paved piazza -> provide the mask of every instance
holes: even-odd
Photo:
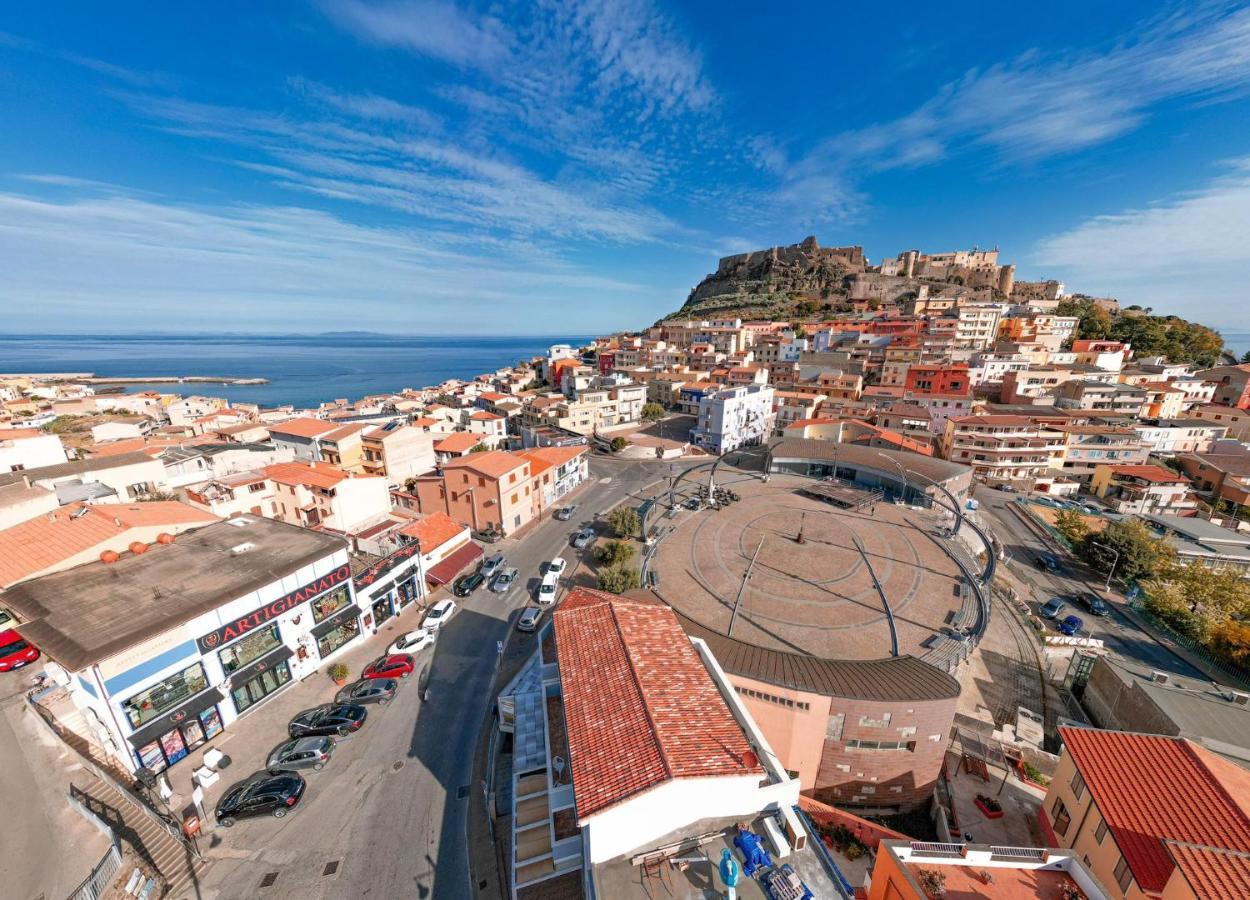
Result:
[[[961,606],[961,572],[929,532],[935,522],[932,514],[879,502],[873,511],[853,512],[798,494],[798,489],[814,482],[803,477],[773,474],[769,483],[729,478],[742,500],[720,510],[681,513],[674,531],[662,541],[654,562],[660,596],[681,613],[722,634],[728,631],[734,602],[753,554],[763,537],[764,543],[742,599],[732,636],[759,646],[835,659],[877,659],[891,655],[889,621],[864,561],[852,538],[859,537],[890,604],[897,625],[900,654],[924,655],[927,642]],[[795,541],[802,521],[804,544]]]

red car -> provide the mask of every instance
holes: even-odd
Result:
[[[21,668],[32,662],[36,661],[40,656],[40,651],[28,642],[16,631],[11,628],[0,633],[0,672]]]
[[[367,679],[398,678],[408,677],[414,670],[413,656],[407,654],[394,654],[379,658],[367,666],[361,677]]]

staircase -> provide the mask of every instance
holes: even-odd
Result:
[[[137,857],[141,866],[157,872],[167,887],[161,896],[175,900],[198,893],[190,890],[202,875],[206,862],[197,858],[191,848],[159,824],[139,806],[139,801],[121,793],[86,770],[75,776],[71,785],[71,795],[109,825]]]

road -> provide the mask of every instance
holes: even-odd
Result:
[[[503,596],[481,589],[461,603],[461,611],[446,625],[435,647],[418,656],[418,669],[428,665],[428,699],[420,701],[417,685],[405,684],[400,699],[371,718],[360,734],[346,741],[326,771],[309,775],[308,798],[294,816],[242,821],[228,832],[214,834],[213,863],[200,890],[202,898],[268,897],[410,897],[458,900],[481,896],[469,879],[466,833],[467,804],[482,801],[470,775],[480,732],[493,700],[492,688],[498,662],[496,642],[507,639],[518,610],[529,602],[543,562],[561,554],[574,569],[580,554],[569,546],[569,534],[604,510],[670,473],[667,461],[626,462],[594,455],[589,480],[573,500],[578,508],[571,522],[545,520],[517,539],[507,539],[487,549],[503,553],[520,572],[517,585]],[[533,644],[536,637],[513,632],[514,639]],[[278,873],[270,886],[257,890],[269,873]]]
[[[1032,590],[1031,605],[1035,612],[1039,605],[1056,596],[1075,596],[1092,588],[1105,597],[1106,572],[1095,572],[1068,554],[1056,553],[1008,508],[1016,496],[981,487],[976,493],[980,516],[985,519],[1004,546],[1013,562],[1012,573]],[[1108,618],[1095,617],[1077,603],[1067,611],[1080,615],[1090,636],[1103,640],[1106,649],[1122,657],[1156,668],[1164,668],[1191,677],[1204,678],[1203,674],[1138,628],[1115,609]],[[1053,573],[1036,568],[1036,558],[1043,553],[1051,553],[1060,560],[1060,571]]]

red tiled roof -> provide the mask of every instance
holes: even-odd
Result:
[[[1175,863],[1198,900],[1220,900],[1250,897],[1250,854],[1236,852],[1169,841],[1168,848]]]
[[[471,414],[470,419],[478,421],[492,421],[503,420],[502,416],[483,410]]]
[[[497,450],[470,454],[466,456],[453,459],[443,465],[443,469],[467,468],[480,474],[496,479],[501,478],[505,475],[528,463],[525,458],[502,451]]]
[[[580,820],[676,778],[741,775],[763,772],[758,764],[747,766],[748,740],[671,609],[653,601],[628,599],[600,591],[575,587],[553,615],[577,812]]]
[[[1061,737],[1142,891],[1160,892],[1170,876],[1174,865],[1165,842],[1170,840],[1250,853],[1250,773],[1183,738],[1077,728],[1060,728]]]
[[[478,433],[462,432],[455,432],[434,443],[434,448],[437,452],[448,453],[462,453],[471,449],[482,441],[483,435]]]
[[[531,475],[537,475],[549,468],[561,465],[586,453],[588,449],[584,446],[575,446],[571,447],[555,447],[535,448],[528,450],[516,451],[514,455],[522,457],[531,463]]]
[[[271,435],[284,434],[311,439],[316,438],[335,430],[337,426],[333,423],[318,419],[302,417],[268,425]]]
[[[273,464],[263,469],[264,474],[277,483],[288,485],[300,485],[324,488],[331,488],[350,477],[365,479],[381,477],[365,474],[351,476],[343,469],[328,463],[286,462]]]
[[[103,504],[96,506],[73,503],[0,531],[0,587],[8,586],[44,571],[103,544],[115,550],[133,528],[166,528],[175,533],[190,527],[218,521],[217,516],[176,501],[156,501],[131,504]]]
[[[1111,467],[1112,474],[1132,477],[1158,484],[1179,484],[1188,483],[1189,479],[1170,470],[1156,465],[1115,465]]]
[[[8,440],[33,438],[47,436],[41,430],[34,428],[9,428],[0,430],[0,441]]]
[[[465,531],[464,527],[442,512],[434,512],[405,525],[399,530],[400,534],[417,540],[422,554],[428,554]]]

